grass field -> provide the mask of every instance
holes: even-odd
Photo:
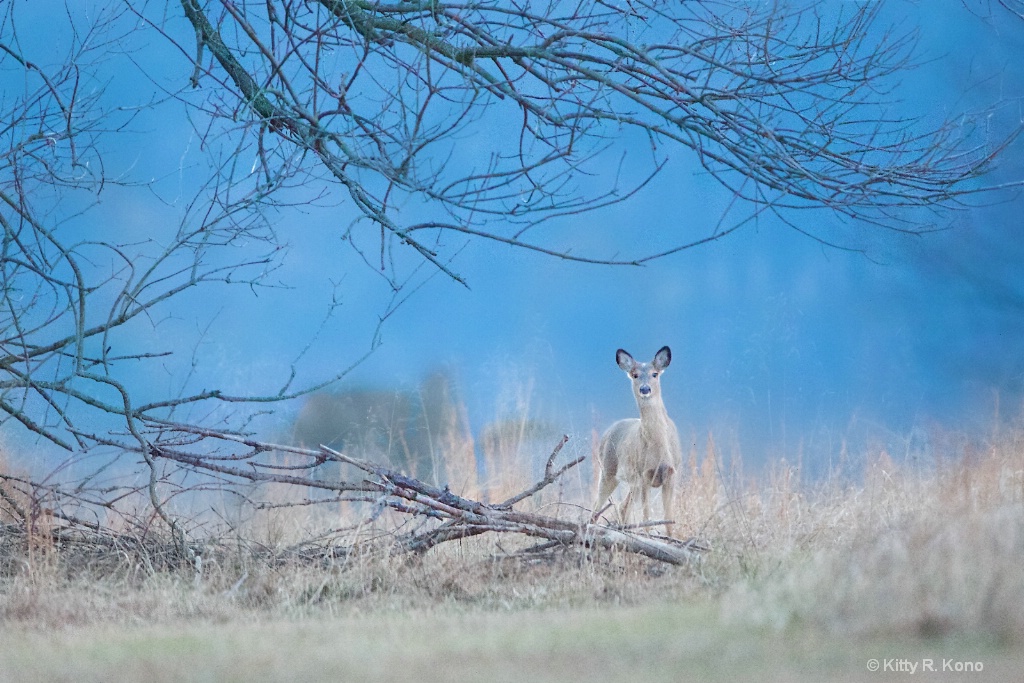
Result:
[[[919,670],[912,680],[1013,681],[1024,671],[1024,653],[984,638],[868,640],[833,639],[804,629],[786,633],[722,625],[712,605],[669,604],[640,607],[589,607],[500,612],[419,611],[296,620],[271,620],[169,624],[133,627],[107,625],[52,633],[6,631],[0,650],[0,681],[255,681],[278,680],[335,681],[339,680],[552,681],[687,681],[818,681],[827,680],[882,681],[905,677],[905,673],[873,673],[867,669],[869,660],[901,659],[922,664],[931,658],[937,671],[930,675]],[[944,660],[983,663],[983,672],[968,675],[940,671]]]
[[[738,480],[724,474],[709,452],[691,460],[677,494],[681,525],[714,546],[702,561],[676,567],[619,552],[572,548],[527,557],[515,552],[529,542],[494,535],[443,544],[421,556],[369,552],[341,563],[270,562],[243,548],[286,542],[303,521],[289,509],[251,529],[252,539],[233,554],[211,554],[201,581],[187,571],[154,568],[128,552],[88,555],[4,528],[0,556],[0,681],[523,680],[765,681],[1020,680],[1024,661],[1024,441],[1017,432],[981,447],[925,464],[894,464],[884,452],[868,457],[862,475],[848,482],[802,483],[799,470],[780,464],[759,480]]]

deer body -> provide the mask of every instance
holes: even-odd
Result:
[[[616,421],[602,436],[599,447],[598,459],[601,469],[597,498],[593,509],[595,519],[621,480],[630,489],[620,511],[623,522],[634,499],[639,496],[645,522],[650,521],[649,493],[652,488],[661,488],[667,532],[671,535],[673,481],[677,465],[681,460],[681,447],[676,425],[667,415],[660,389],[660,376],[671,360],[671,351],[667,346],[660,349],[651,363],[638,363],[626,351],[619,349],[616,355],[617,364],[630,378],[641,417]]]

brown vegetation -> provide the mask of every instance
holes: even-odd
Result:
[[[790,628],[804,624],[836,634],[899,634],[910,637],[981,633],[1011,643],[1024,643],[1024,566],[1024,437],[1017,432],[953,459],[897,464],[884,452],[871,456],[859,481],[803,482],[798,468],[779,462],[758,482],[723,468],[710,435],[704,454],[692,451],[676,494],[680,530],[708,540],[714,548],[699,561],[676,567],[623,551],[554,543],[538,546],[520,536],[491,534],[444,543],[424,553],[399,552],[386,543],[350,544],[360,550],[331,558],[330,548],[346,535],[376,540],[407,532],[410,522],[385,514],[370,520],[352,515],[354,508],[299,506],[268,509],[232,523],[231,532],[210,541],[201,576],[167,562],[174,548],[160,533],[138,538],[107,532],[78,536],[15,518],[6,502],[0,541],[0,623],[41,628],[107,622],[138,623],[306,617],[416,609],[496,610],[659,603],[717,605],[726,622]],[[528,508],[572,519],[587,514],[573,498],[590,492],[562,490],[556,496],[528,502]]]

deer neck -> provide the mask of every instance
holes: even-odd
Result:
[[[638,402],[641,422],[644,425],[656,425],[668,420],[667,412],[660,396],[642,402]]]

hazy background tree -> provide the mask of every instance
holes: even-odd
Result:
[[[433,372],[423,378],[417,391],[370,389],[353,389],[316,392],[305,398],[286,441],[315,450],[320,444],[376,462],[392,465],[411,475],[436,485],[444,485],[450,480],[446,467],[446,454],[473,440],[459,408],[461,401],[454,390],[452,376],[443,372]],[[359,475],[353,468],[336,462],[325,462],[314,469],[312,475],[316,480],[337,481]]]

